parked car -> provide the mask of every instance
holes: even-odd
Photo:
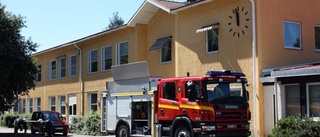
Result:
[[[51,134],[59,133],[63,133],[64,136],[67,136],[69,127],[66,121],[66,120],[59,112],[55,111],[37,111],[33,112],[30,123],[31,127],[31,133],[34,134],[37,132],[44,134],[45,131],[45,128],[51,128],[46,130],[49,130],[53,133]],[[50,127],[49,125],[48,127],[48,123],[51,123]]]

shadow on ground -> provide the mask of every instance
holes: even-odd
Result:
[[[38,134],[33,135],[29,133],[24,134],[26,133],[0,133],[0,137],[45,137]],[[72,135],[64,136],[61,134],[62,135],[58,134],[55,134],[54,137],[72,137]]]

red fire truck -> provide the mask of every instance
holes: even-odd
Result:
[[[145,62],[140,63],[127,64],[131,66],[121,66],[121,68],[112,68],[114,80],[107,82],[107,91],[103,96],[102,128],[103,132],[113,133],[118,137],[141,136],[152,136],[159,137],[163,136],[176,137],[195,137],[240,136],[251,136],[249,121],[251,116],[248,102],[249,98],[249,94],[246,89],[247,83],[245,76],[242,72],[220,71],[209,71],[203,76],[191,76],[168,78],[155,78],[143,73],[148,71]],[[129,74],[125,73],[131,70],[141,71]]]

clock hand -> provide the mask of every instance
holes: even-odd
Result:
[[[240,26],[239,13],[238,9],[237,11],[236,9],[236,20],[237,26]]]

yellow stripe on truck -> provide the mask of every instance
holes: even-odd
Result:
[[[172,109],[178,110],[180,108],[178,107],[188,109],[203,110],[212,111],[213,114],[214,112],[214,111],[213,107],[207,106],[194,105],[182,104],[178,105],[180,106],[175,105],[161,104],[159,104],[159,108]]]

